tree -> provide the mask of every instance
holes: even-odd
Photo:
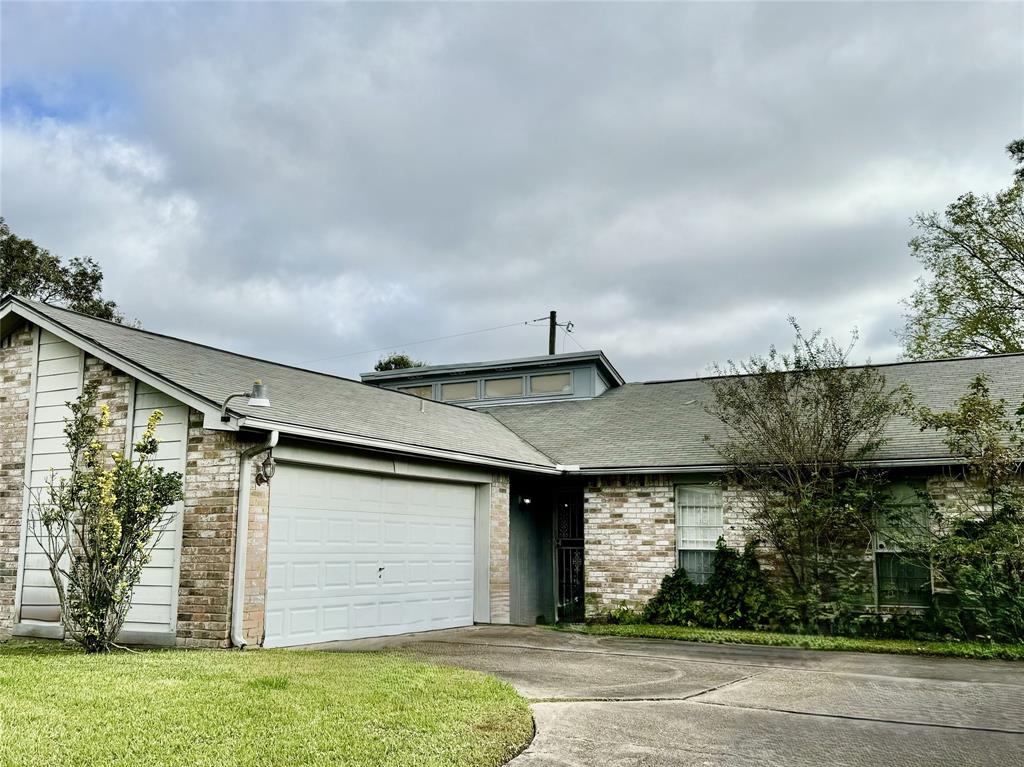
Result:
[[[912,220],[919,233],[909,243],[913,255],[921,262],[928,274],[919,280],[915,291],[905,303],[908,312],[902,337],[907,355],[915,359],[935,357],[1016,352],[1024,351],[1024,168],[1024,164],[1016,170],[1017,179],[1011,187],[992,196],[969,193],[961,196],[942,213],[919,214]],[[1024,143],[1023,139],[1010,144],[1008,149],[1018,162],[1024,162]]]
[[[940,432],[951,454],[964,459],[964,465],[952,478],[966,482],[966,490],[954,501],[955,507],[941,511],[933,507],[928,530],[909,533],[917,540],[928,541],[918,556],[954,594],[955,608],[942,610],[946,628],[969,640],[983,635],[1001,641],[1024,641],[1024,489],[1021,485],[1021,471],[1024,466],[1024,402],[1013,415],[1006,400],[992,396],[986,376],[977,376],[949,411],[934,411],[924,405],[915,410],[914,419],[921,429]]]
[[[395,352],[378,360],[374,366],[374,370],[380,372],[427,366],[427,362],[413,359],[406,353],[399,353]]]
[[[14,294],[41,301],[63,305],[70,309],[104,319],[121,322],[123,318],[114,302],[101,297],[103,274],[98,264],[90,258],[73,258],[66,264],[57,256],[38,246],[31,240],[20,238],[11,231],[4,219],[0,217],[0,295]]]
[[[1014,171],[1014,176],[1020,181],[1024,181],[1024,138],[1012,141],[1006,148],[1008,153],[1013,160],[1018,166]]]
[[[922,431],[930,430],[940,432],[951,454],[966,460],[966,477],[981,494],[989,510],[996,508],[1001,494],[1015,491],[1015,481],[1024,466],[1024,403],[1016,412],[1016,420],[1008,411],[1009,405],[1005,399],[992,397],[987,376],[979,375],[969,385],[968,392],[957,400],[953,409],[948,411],[935,411],[926,406],[919,406],[914,413],[915,421]]]
[[[796,337],[789,353],[772,348],[766,356],[754,356],[745,362],[715,367],[721,377],[708,381],[714,399],[704,407],[724,426],[724,436],[714,446],[730,468],[731,481],[750,492],[750,524],[754,537],[768,544],[780,565],[778,573],[806,628],[814,629],[827,603],[836,603],[851,583],[862,577],[875,519],[883,500],[883,477],[864,467],[884,443],[883,433],[891,417],[907,406],[903,390],[891,390],[878,369],[847,366],[851,346],[845,349],[816,332],[807,337],[791,317]]]
[[[107,652],[112,648],[130,607],[133,592],[157,540],[174,518],[167,508],[182,498],[182,475],[149,465],[159,446],[154,432],[163,415],[158,409],[152,413],[131,457],[115,452],[108,457],[102,439],[110,425],[110,411],[105,403],[95,415],[98,385],[90,381],[76,401],[68,404],[72,413],[63,427],[72,464],[65,477],[52,473],[42,497],[35,504],[31,528],[46,557],[61,607],[61,618],[68,635],[91,653]]]

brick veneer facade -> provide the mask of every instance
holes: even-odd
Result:
[[[177,621],[177,645],[189,647],[227,647],[230,643],[230,622],[235,519],[238,487],[240,447],[234,433],[203,429],[203,414],[190,410],[184,482],[184,511],[182,545],[180,556],[179,594]]]
[[[258,467],[269,453],[265,452],[256,456],[252,460],[251,481],[247,541],[245,584],[245,602],[243,614],[243,635],[247,643],[254,645],[262,644],[265,627],[265,609],[270,498],[270,485],[257,485],[255,480]]]
[[[721,478],[708,476],[697,479],[686,475],[625,475],[597,477],[591,480],[584,492],[586,593],[587,618],[600,617],[620,607],[640,608],[656,593],[663,578],[675,569],[677,560],[675,496],[675,485],[691,482],[722,482]],[[947,515],[984,513],[986,509],[976,490],[959,478],[944,473],[926,477],[928,494],[939,510]],[[722,484],[723,536],[727,545],[740,549],[751,536],[750,519],[754,501],[752,493]]]
[[[675,530],[673,485],[671,477],[663,475],[625,475],[596,478],[584,490],[585,603],[588,617],[594,617],[621,606],[635,607],[647,601],[657,590],[662,578],[675,567]]]
[[[100,433],[99,438],[110,452],[125,452],[127,445],[127,432],[128,414],[130,405],[132,380],[130,376],[119,371],[97,358],[85,355],[85,383],[97,383],[97,406],[107,405],[110,412],[110,428]]]
[[[509,558],[510,530],[510,512],[509,477],[505,474],[494,474],[490,485],[489,578],[490,623],[506,624],[510,622],[510,581]]]
[[[8,339],[0,339],[0,636],[9,635],[15,621],[14,607],[21,539],[21,524],[24,500],[24,487],[29,415],[29,408],[35,335],[34,328],[25,328],[15,332]]]

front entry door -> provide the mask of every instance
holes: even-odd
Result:
[[[584,621],[584,522],[582,492],[578,489],[573,490],[560,490],[555,493],[555,515],[556,525],[555,538],[558,587],[557,620],[563,622],[577,623]]]

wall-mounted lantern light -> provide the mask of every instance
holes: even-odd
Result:
[[[276,463],[271,454],[268,454],[257,470],[255,481],[258,486],[268,484],[274,475],[276,470]]]
[[[227,412],[227,407],[229,402],[233,399],[243,397],[248,397],[247,405],[251,407],[269,407],[270,403],[268,387],[259,380],[254,381],[251,392],[246,392],[233,394],[227,397],[222,404],[221,411],[221,422],[227,422],[231,419]]]

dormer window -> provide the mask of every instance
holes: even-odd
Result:
[[[550,374],[536,375],[530,376],[530,394],[534,396],[543,395],[552,395],[572,393],[572,374],[568,372]]]
[[[478,398],[478,381],[474,381],[446,383],[441,385],[441,399],[445,402],[467,400],[473,400]]]
[[[433,399],[433,386],[428,384],[419,386],[399,387],[398,391],[426,399]]]
[[[508,397],[515,397],[522,396],[524,392],[524,380],[521,376],[512,378],[487,379],[484,383],[484,396],[489,398]]]
[[[363,382],[471,409],[534,404],[544,402],[563,402],[598,397],[609,389],[623,385],[623,380],[600,351],[583,351],[559,354],[459,364],[446,364],[366,373],[362,375]]]

